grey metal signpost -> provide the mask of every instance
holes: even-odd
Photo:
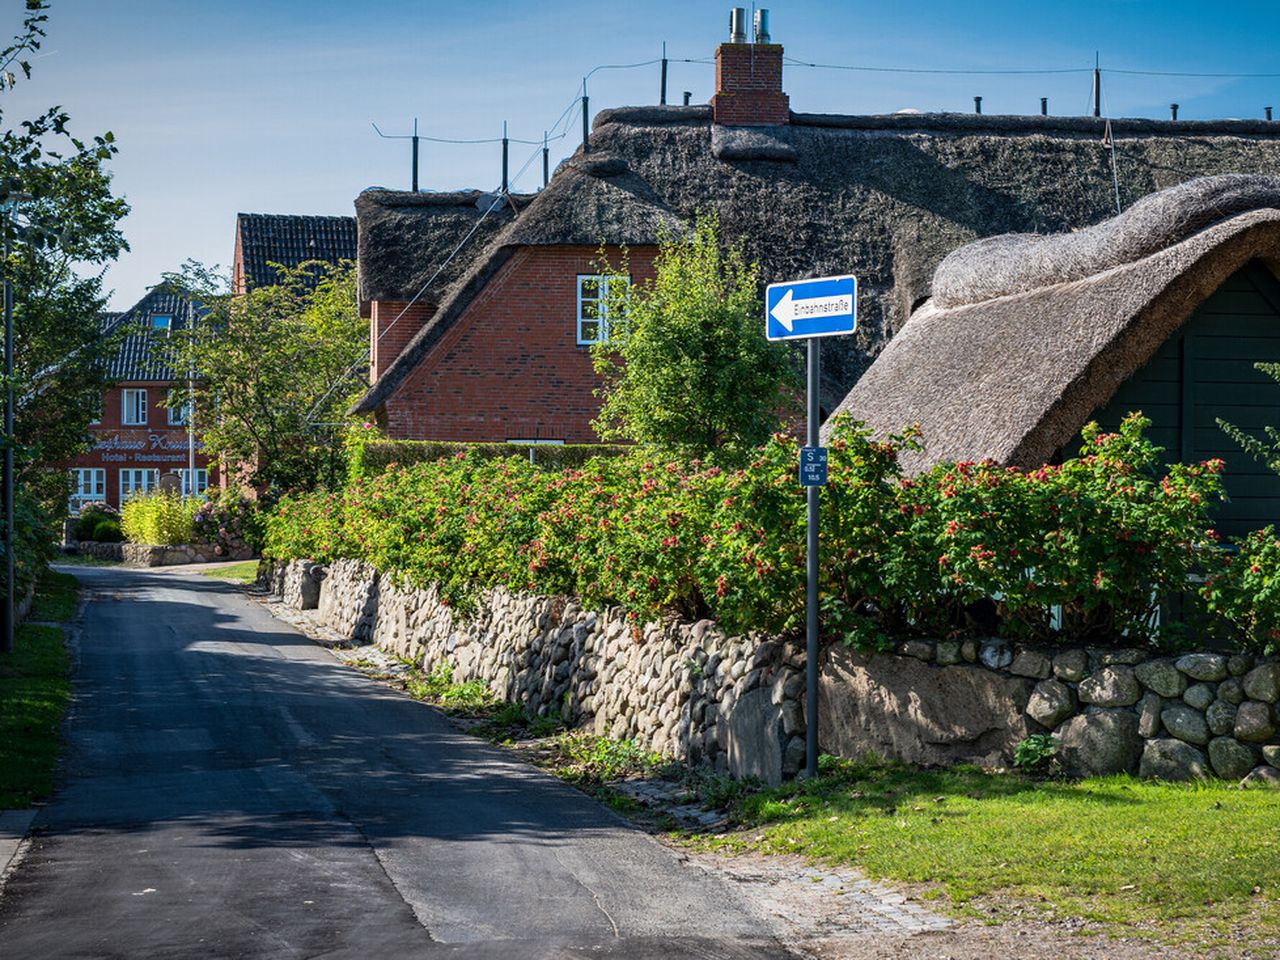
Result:
[[[766,337],[776,341],[803,339],[807,340],[807,422],[806,445],[800,452],[798,477],[807,494],[806,687],[806,775],[816,776],[819,745],[818,716],[819,607],[818,584],[819,569],[820,493],[827,480],[827,450],[820,446],[820,366],[819,339],[828,336],[848,335],[856,330],[857,281],[852,275],[769,285],[766,292]]]

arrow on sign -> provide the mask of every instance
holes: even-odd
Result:
[[[825,317],[851,314],[853,309],[853,300],[851,295],[845,294],[807,298],[800,300],[793,298],[793,290],[789,289],[769,313],[789,333],[793,331],[794,321],[798,318]]]

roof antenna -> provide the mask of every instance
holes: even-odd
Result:
[[[1093,117],[1097,118],[1101,118],[1101,79],[1099,61],[1099,54],[1095,51],[1095,67],[1093,73],[1092,112]]]
[[[412,143],[412,171],[411,190],[415,193],[419,192],[419,145],[418,120],[415,116],[413,124],[413,133],[409,135],[388,135],[382,132],[375,122],[370,122],[378,136],[387,139],[410,139]]]
[[[663,40],[662,49],[660,87],[660,105],[666,105],[667,101],[667,90],[668,64],[666,42]]]

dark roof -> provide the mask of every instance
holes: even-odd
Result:
[[[1280,174],[1280,122],[1111,120],[1111,141],[1104,142],[1104,121],[1098,119],[925,114],[852,117],[794,114],[786,127],[729,128],[712,125],[710,107],[623,107],[598,114],[585,159],[604,157],[608,177],[568,161],[510,231],[497,235],[408,348],[355,407],[363,413],[380,406],[465,306],[515,243],[595,243],[648,234],[650,225],[670,216],[688,222],[700,208],[717,212],[726,239],[744,241],[749,257],[759,261],[763,283],[852,272],[860,280],[859,333],[823,341],[824,405],[835,406],[916,307],[931,295],[933,270],[949,251],[980,237],[1016,231],[1059,232],[1095,224],[1115,213],[1115,179],[1123,204],[1202,174],[1237,172]],[[396,244],[392,231],[378,245]]]
[[[271,264],[293,267],[311,260],[335,263],[344,260],[355,261],[357,252],[355,218],[347,216],[327,216],[238,213],[237,218],[237,244],[242,256],[245,282],[248,287],[272,286],[278,281],[278,274]]]
[[[151,289],[140,301],[127,311],[112,315],[113,321],[104,332],[108,335],[119,333],[121,337],[115,354],[108,363],[107,375],[113,381],[169,381],[185,376],[185,372],[177,375],[169,368],[159,363],[153,348],[160,338],[165,338],[171,334],[153,327],[153,317],[166,316],[171,319],[170,331],[183,330],[191,313],[199,314],[199,307],[193,307],[189,298],[176,288],[166,283],[161,283]]]
[[[358,230],[358,277],[359,299],[363,305],[375,300],[408,302],[417,296],[429,303],[439,303],[448,289],[464,274],[495,237],[532,198],[521,194],[508,198],[473,190],[442,193],[417,193],[369,187],[355,201]]]
[[[933,279],[934,299],[914,314],[838,407],[881,433],[897,432],[911,422],[922,425],[925,450],[904,455],[904,465],[915,471],[941,461],[990,459],[1025,468],[1048,462],[1226,279],[1254,259],[1280,274],[1280,178],[1236,175],[1197,179],[1144,198],[1122,214],[1083,231],[1046,236],[1015,234],[981,240],[956,250],[941,263]]]

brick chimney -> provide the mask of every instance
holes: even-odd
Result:
[[[782,89],[782,68],[783,48],[780,44],[730,42],[719,45],[715,55],[716,71],[716,92],[711,101],[714,123],[728,125],[780,125],[789,123],[789,99]]]

